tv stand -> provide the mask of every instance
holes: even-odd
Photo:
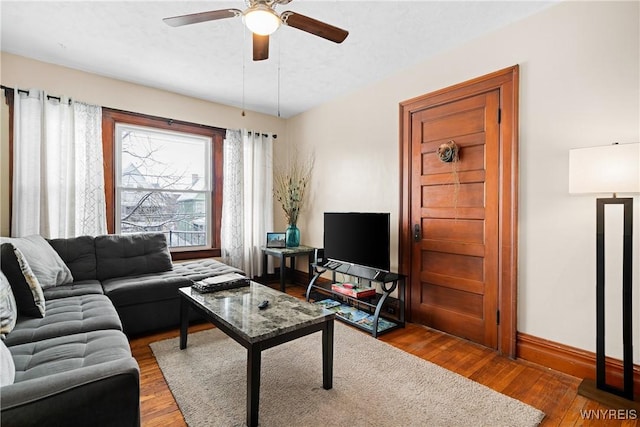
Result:
[[[308,286],[305,300],[314,302],[336,313],[338,319],[354,326],[371,334],[374,338],[383,333],[405,326],[405,276],[345,262],[331,260],[323,265],[313,264],[313,268],[315,273]],[[338,275],[351,278],[348,286],[355,286],[356,290],[360,287],[373,287],[377,290],[374,295],[359,298],[343,294],[332,289],[332,285],[344,282],[338,281]],[[331,272],[331,280],[318,281],[324,272]],[[395,297],[390,295],[396,291]]]

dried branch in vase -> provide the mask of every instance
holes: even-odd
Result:
[[[276,199],[283,209],[288,225],[297,225],[299,215],[304,206],[305,202],[306,191],[310,180],[313,167],[313,158],[309,158],[306,162],[301,162],[296,155],[290,161],[287,167],[282,169],[276,169],[274,176],[274,194]]]

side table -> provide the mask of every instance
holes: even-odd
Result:
[[[314,255],[317,248],[301,245],[297,247],[275,248],[262,247],[263,254],[264,258],[262,275],[266,278],[268,256],[277,257],[280,261],[280,290],[285,293],[286,263],[286,259],[290,258],[290,268],[293,272],[295,269],[295,258],[299,256],[307,256],[308,260],[308,270],[309,282],[313,276],[313,269],[312,264],[315,262]]]

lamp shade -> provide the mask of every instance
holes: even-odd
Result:
[[[629,144],[616,144],[605,146],[574,149],[569,150],[569,193],[575,194],[586,193],[640,193],[640,143],[633,143]]]
[[[270,8],[264,4],[260,3],[257,3],[244,12],[243,18],[246,26],[254,33],[263,36],[272,34],[278,29],[281,23],[280,17]]]

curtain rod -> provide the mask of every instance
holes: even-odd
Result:
[[[54,99],[58,101],[62,101],[61,97],[57,96],[49,95],[47,94],[46,96],[48,100]],[[29,91],[27,90],[22,89],[18,88],[17,91],[18,93],[29,94]],[[2,85],[0,87],[3,90],[14,90],[14,88],[9,87]],[[69,99],[69,103],[71,103],[71,99]]]
[[[15,89],[4,85],[0,85],[0,89],[5,91],[9,90],[13,91]],[[61,101],[61,97],[58,97],[50,95],[46,95],[48,100],[49,99],[54,99],[60,101]],[[19,94],[20,93],[28,94],[29,92],[30,91],[18,88],[17,90]],[[277,134],[274,134],[272,138],[277,139]],[[263,136],[267,137],[268,135],[269,134],[262,133]],[[253,133],[251,132],[253,131],[248,131],[249,134]],[[173,122],[172,118],[171,120],[170,118],[170,122]],[[68,101],[71,102],[71,99]]]
[[[260,133],[260,132],[247,131],[247,132],[250,136],[253,133],[257,133],[255,134],[260,135]],[[264,133],[261,134],[262,136],[266,137],[269,136],[268,134]],[[272,137],[275,139],[277,139],[277,134],[273,134]]]

